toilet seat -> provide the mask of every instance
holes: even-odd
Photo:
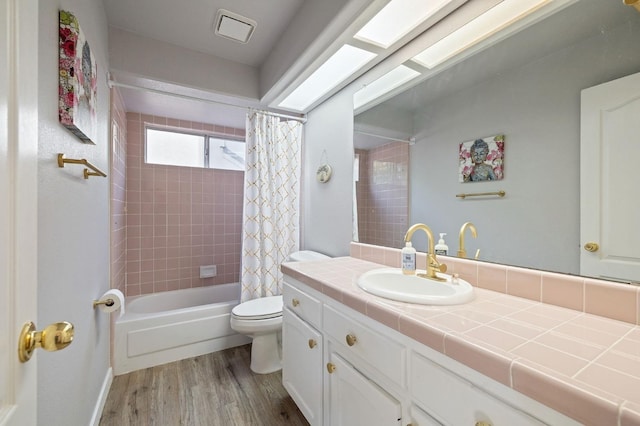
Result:
[[[260,320],[281,317],[283,308],[283,297],[281,296],[272,296],[255,299],[244,302],[236,306],[232,310],[232,315],[238,319],[247,320]]]

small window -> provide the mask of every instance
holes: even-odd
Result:
[[[230,170],[245,170],[245,142],[235,141],[217,138],[215,137],[209,137],[209,158],[210,168]]]
[[[146,131],[145,154],[145,162],[151,164],[158,164],[191,167],[210,168],[230,170],[244,170],[245,152],[245,143],[241,141],[226,139],[208,135],[184,133],[179,131],[158,129],[148,127]]]

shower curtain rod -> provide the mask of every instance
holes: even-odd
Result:
[[[385,136],[366,132],[359,130],[354,130],[355,133],[357,133],[365,135],[393,141],[402,142],[409,143],[407,144],[414,145],[415,143],[415,137],[410,137],[407,139],[403,139]]]
[[[148,88],[122,83],[109,79],[107,82],[109,87],[119,87],[136,90],[152,92],[158,94],[172,96],[188,100],[191,100],[220,105],[244,109],[250,109],[259,110],[258,108],[248,107],[217,101],[202,98],[194,96],[172,93],[167,91],[156,89]],[[260,110],[270,115],[282,118],[294,120],[302,122],[303,124],[307,122],[306,116],[296,116],[278,113],[264,110]]]

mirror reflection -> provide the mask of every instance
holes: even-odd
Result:
[[[435,234],[444,233],[450,256],[456,256],[461,225],[470,220],[477,229],[477,239],[466,234],[466,250],[472,258],[478,250],[480,260],[573,274],[611,276],[594,272],[582,266],[586,243],[580,234],[587,235],[581,214],[581,186],[583,203],[592,192],[581,181],[581,151],[584,175],[586,162],[581,144],[581,95],[583,90],[640,72],[640,12],[618,1],[581,0],[434,75],[402,93],[374,106],[359,109],[355,117],[356,183],[354,238],[361,242],[400,248],[408,225],[420,222],[428,224]],[[460,143],[504,134],[504,175],[502,180],[459,181]],[[629,186],[634,201],[625,201],[624,209],[638,212],[640,190]],[[487,196],[459,198],[455,195],[502,191],[506,193],[505,197]],[[627,281],[640,281],[635,269],[616,278]],[[636,226],[631,223],[616,223],[617,235]],[[623,149],[639,150],[638,131],[629,133],[636,140]],[[634,182],[629,170],[615,172],[618,179]],[[422,251],[426,250],[426,242],[417,238],[413,245]],[[637,244],[639,232],[634,230],[629,238]],[[629,248],[638,259],[640,249]],[[635,152],[619,155],[621,161]]]

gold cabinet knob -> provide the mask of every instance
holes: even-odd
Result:
[[[336,368],[335,364],[331,363],[327,363],[327,370],[331,375],[336,369]]]
[[[65,348],[73,341],[74,333],[74,326],[68,322],[60,322],[51,324],[41,331],[36,331],[36,326],[32,321],[24,324],[19,337],[18,348],[19,361],[23,363],[29,361],[35,349],[42,348],[48,351],[57,351]]]
[[[312,339],[309,339],[308,342],[309,348],[312,349],[317,345],[317,344],[316,340]]]
[[[594,242],[588,242],[584,245],[584,249],[589,252],[595,252],[599,250],[599,244]]]
[[[355,335],[353,334],[349,334],[347,335],[346,336],[346,341],[349,346],[353,346],[357,341],[357,339]]]
[[[300,301],[299,300],[294,298],[293,300],[292,298],[292,305],[293,307],[297,307],[300,303]]]

